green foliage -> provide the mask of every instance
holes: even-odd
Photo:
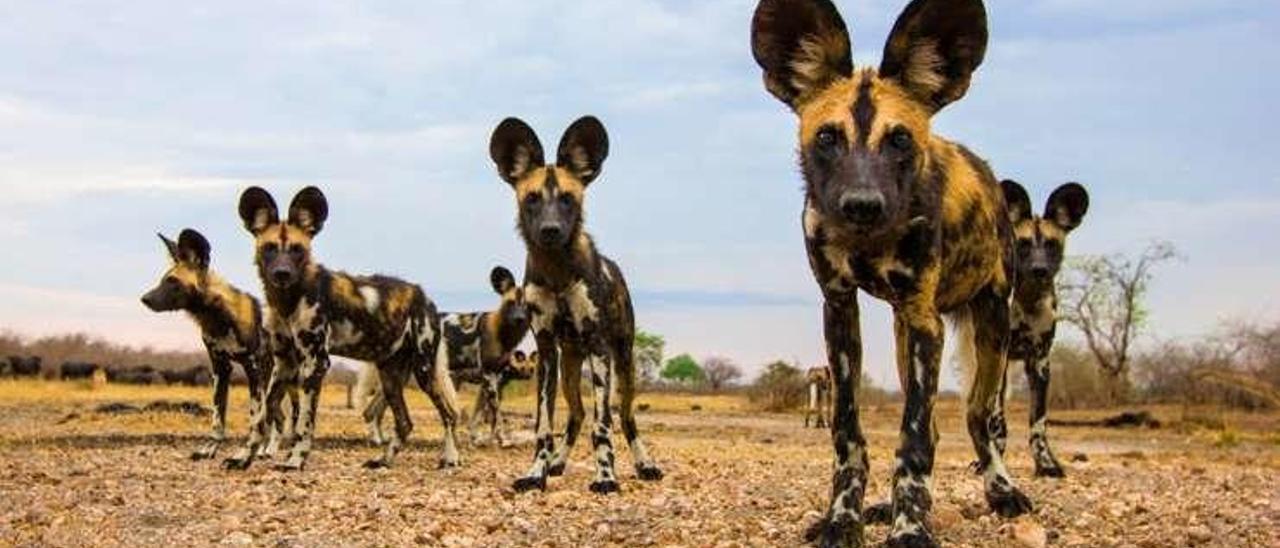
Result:
[[[704,372],[697,362],[689,354],[681,354],[667,361],[661,373],[661,377],[666,380],[689,384],[696,384],[702,382],[705,378]]]

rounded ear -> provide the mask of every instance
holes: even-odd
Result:
[[[327,200],[322,191],[314,186],[308,186],[297,193],[291,202],[288,215],[288,223],[301,229],[313,236],[321,230],[328,215],[328,209]]]
[[[879,77],[895,80],[933,112],[962,97],[968,89],[972,74],[983,60],[988,39],[987,18],[982,0],[913,0],[898,18],[887,40],[879,70]]]
[[[179,239],[177,244],[180,258],[187,263],[195,265],[201,268],[207,268],[210,263],[210,256],[211,246],[205,237],[194,229],[186,228],[180,234]]]
[[[162,234],[158,233],[156,234],[164,244],[171,259],[175,262],[180,262],[180,255],[178,249],[178,244],[168,238]]]
[[[1089,199],[1086,189],[1078,183],[1070,182],[1060,186],[1052,192],[1045,205],[1044,217],[1068,232],[1079,226],[1088,209]]]
[[[1006,179],[1001,181],[1001,185],[1010,221],[1015,224],[1028,219],[1032,217],[1032,212],[1030,198],[1024,187],[1015,181]]]
[[[567,128],[560,141],[557,154],[557,165],[567,169],[582,181],[585,186],[595,179],[608,155],[609,143],[607,133],[603,124],[596,117],[588,115],[578,119]]]
[[[268,192],[260,187],[254,186],[245,190],[241,196],[239,206],[239,214],[247,230],[256,235],[267,227],[279,221],[279,215],[277,206],[274,200]]]
[[[540,141],[531,127],[518,118],[510,117],[505,119],[495,128],[490,141],[490,157],[497,166],[500,177],[509,184],[514,185],[532,170],[545,165],[544,153]]]
[[[515,280],[513,275],[509,270],[502,266],[495,266],[491,271],[490,280],[494,291],[500,295],[505,293],[515,286]]]
[[[766,90],[795,110],[816,93],[837,79],[851,75],[853,68],[849,33],[837,9],[830,0],[760,0],[752,20],[752,47],[754,59],[761,68]]]

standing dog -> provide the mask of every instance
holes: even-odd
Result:
[[[809,368],[806,375],[809,397],[809,402],[806,410],[804,422],[805,429],[809,427],[811,415],[816,415],[815,428],[824,428],[828,426],[828,422],[831,412],[831,385],[830,368],[825,366]]]
[[[547,476],[562,474],[584,417],[580,389],[582,361],[589,362],[594,393],[594,429],[592,436],[597,472],[590,488],[596,494],[618,491],[610,433],[613,425],[610,406],[614,372],[618,374],[622,429],[630,446],[637,475],[644,480],[659,480],[663,473],[650,458],[638,434],[632,407],[635,394],[635,370],[633,361],[634,313],[626,284],[616,263],[600,254],[582,225],[586,186],[597,177],[608,152],[607,131],[598,119],[588,116],[575,121],[561,138],[554,166],[545,165],[542,146],[532,128],[514,117],[503,120],[496,128],[490,141],[490,154],[503,180],[515,190],[519,230],[527,249],[524,289],[539,354],[535,460],[527,474],[513,483],[516,490],[545,489]],[[570,411],[563,442],[557,449],[552,435],[557,379],[561,380]]]
[[[1088,209],[1089,199],[1084,187],[1076,183],[1067,183],[1054,190],[1048,199],[1041,216],[1034,215],[1029,196],[1025,189],[1015,181],[1005,180],[1002,185],[1013,230],[1018,273],[1011,304],[1012,332],[1008,359],[1023,362],[1031,393],[1030,430],[1030,445],[1036,476],[1063,477],[1065,473],[1049,447],[1046,428],[1048,386],[1050,378],[1049,356],[1055,334],[1057,297],[1055,279],[1063,261],[1067,235],[1080,225]]]
[[[860,289],[893,307],[898,371],[906,399],[892,485],[892,529],[887,543],[896,546],[935,545],[926,519],[931,507],[929,483],[933,468],[937,433],[933,413],[944,336],[943,314],[959,319],[960,356],[973,370],[966,420],[984,477],[987,501],[1000,515],[1013,516],[1030,511],[1030,501],[1013,484],[991,432],[997,412],[1009,338],[1009,298],[1014,274],[1011,253],[1011,228],[1000,188],[987,165],[967,149],[931,133],[931,116],[966,93],[971,75],[983,59],[987,39],[986,12],[981,0],[913,0],[899,17],[887,41],[880,67],[853,70],[849,34],[835,6],[828,0],[761,0],[754,14],[752,32],[753,56],[763,71],[765,87],[798,115],[799,161],[805,183],[804,234],[811,268],[824,296],[824,328],[835,396],[832,431],[835,459],[830,503],[824,518],[809,531],[809,538],[828,546],[863,545],[863,507],[868,471],[866,445],[854,400],[863,362],[857,293]]]
[[[298,438],[281,470],[301,470],[312,447],[320,393],[332,354],[377,364],[383,389],[395,419],[396,429],[382,456],[365,462],[366,467],[389,467],[413,428],[402,390],[412,372],[437,409],[445,428],[441,467],[457,466],[459,462],[455,438],[456,409],[454,387],[448,375],[434,359],[439,339],[437,308],[419,286],[383,275],[357,276],[329,270],[312,260],[311,245],[328,216],[328,203],[321,190],[307,186],[293,198],[285,222],[281,222],[275,201],[265,190],[252,186],[242,194],[238,210],[245,227],[255,237],[256,263],[269,307],[265,326],[272,337],[275,365],[267,390],[267,411],[274,413],[286,382],[297,377],[303,389],[298,420]],[[247,447],[225,463],[228,468],[247,469],[263,436],[267,413],[256,414]]]
[[[263,402],[264,384],[272,369],[269,340],[263,328],[261,308],[255,298],[229,284],[210,268],[210,245],[205,237],[193,229],[185,229],[180,233],[177,243],[160,234],[172,263],[157,285],[140,298],[142,303],[154,312],[185,310],[200,328],[213,371],[213,403],[214,409],[211,439],[190,455],[194,461],[214,457],[226,436],[226,412],[228,393],[233,364],[238,363],[244,370],[248,383],[251,416],[258,414]],[[279,423],[275,423],[272,440],[265,452],[272,452],[283,435]]]
[[[441,323],[442,341],[437,351],[440,359],[456,384],[471,383],[481,386],[476,403],[476,410],[489,406],[499,407],[501,394],[500,385],[510,366],[510,354],[523,340],[529,329],[529,314],[525,302],[523,288],[517,285],[511,272],[504,267],[498,266],[492,269],[490,277],[491,285],[500,298],[498,307],[491,311],[445,314]],[[381,419],[386,408],[385,399],[375,396],[365,398],[363,415],[375,443],[381,443]],[[479,416],[473,412],[469,425],[473,441],[477,438],[476,427]],[[501,444],[501,435],[495,422],[491,422],[492,432]],[[374,383],[364,382],[368,387]]]

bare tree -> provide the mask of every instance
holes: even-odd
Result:
[[[1169,242],[1152,242],[1137,258],[1119,254],[1113,255],[1080,257],[1071,261],[1060,288],[1061,302],[1059,306],[1061,318],[1080,331],[1084,336],[1087,347],[1101,369],[1109,378],[1112,404],[1126,398],[1129,392],[1129,372],[1132,344],[1147,323],[1147,312],[1144,302],[1155,267],[1176,257],[1175,248]]]
[[[737,365],[727,358],[719,356],[712,356],[707,358],[703,362],[702,367],[708,387],[713,391],[718,391],[727,384],[739,379],[742,377],[742,371]]]

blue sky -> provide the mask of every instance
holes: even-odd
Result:
[[[74,329],[161,348],[196,348],[199,338],[183,317],[148,314],[135,298],[159,276],[166,258],[153,232],[198,227],[213,242],[214,265],[236,284],[257,291],[249,241],[234,213],[239,190],[253,183],[270,188],[283,203],[303,185],[319,184],[331,198],[331,217],[316,246],[324,264],[354,272],[386,272],[420,282],[446,310],[488,306],[487,272],[494,263],[522,268],[523,252],[514,229],[514,200],[487,157],[487,136],[499,120],[512,114],[530,121],[550,148],[570,121],[587,112],[601,117],[611,133],[611,155],[588,195],[588,225],[603,251],[619,260],[635,292],[640,326],[667,336],[670,353],[725,354],[751,369],[774,357],[816,363],[822,354],[819,299],[802,250],[800,181],[795,165],[795,120],[764,90],[748,49],[752,0],[660,1],[645,0],[388,2],[330,5],[232,0],[205,5],[146,0],[86,3],[6,2],[0,10],[0,167],[0,325],[33,335]],[[1078,179],[1092,191],[1093,208],[1068,249],[1076,254],[1133,250],[1154,237],[1174,241],[1186,259],[1161,271],[1152,293],[1154,331],[1164,338],[1202,334],[1228,318],[1277,318],[1280,269],[1275,237],[1280,231],[1280,160],[1276,139],[1280,5],[1272,0],[989,0],[992,41],[968,96],[939,115],[935,129],[988,157],[998,174],[1024,182],[1039,203],[1057,183]],[[873,64],[903,0],[838,1],[852,32],[856,63]],[[868,369],[884,385],[893,380],[888,315],[882,305],[864,305]]]

